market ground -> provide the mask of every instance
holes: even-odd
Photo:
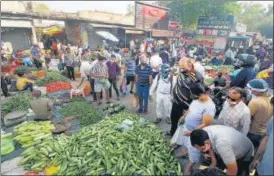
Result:
[[[9,160],[2,163],[1,164],[1,175],[22,175],[26,172],[22,168],[17,166],[17,163],[21,160],[18,158],[14,158],[16,159]],[[119,103],[123,104],[125,105],[127,110],[133,113],[135,113],[137,109],[132,107],[132,99],[133,95],[132,94],[128,94],[125,96],[121,96],[120,99]],[[156,110],[155,101],[149,101],[149,113],[146,115],[141,114],[139,115],[151,121],[155,121],[156,119]],[[170,125],[166,123],[165,119],[158,124],[158,125],[164,132],[168,131],[170,129]],[[183,168],[186,166],[188,160],[186,159],[179,159],[180,163],[181,163]],[[75,87],[79,84],[80,79],[76,79],[78,80],[71,82],[72,86]],[[113,95],[112,102],[117,102],[116,97],[115,91],[113,89]],[[7,101],[6,100],[4,97],[1,97],[1,104]],[[87,97],[87,101],[92,101],[92,96]],[[39,88],[40,90],[45,91],[45,88]],[[182,150],[180,147],[176,152],[178,152]],[[98,105],[94,104],[92,105],[96,106]],[[170,139],[168,136],[166,138]],[[103,107],[104,105],[105,104],[101,105]]]

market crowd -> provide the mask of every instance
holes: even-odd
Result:
[[[137,105],[137,113],[150,113],[149,103],[155,96],[157,118],[155,124],[164,120],[172,126],[166,134],[172,137],[171,142],[174,146],[174,150],[181,146],[185,147],[182,153],[177,153],[178,157],[188,158],[189,162],[184,171],[186,175],[193,174],[193,166],[200,163],[209,167],[220,169],[221,174],[225,168],[227,175],[248,175],[256,168],[256,175],[273,175],[273,95],[269,93],[269,89],[273,89],[273,66],[272,62],[273,56],[265,45],[259,44],[251,47],[246,50],[239,48],[228,48],[224,54],[216,53],[202,45],[189,45],[181,43],[171,42],[144,41],[132,40],[128,50],[117,47],[111,47],[105,40],[100,50],[95,52],[88,48],[79,48],[75,46],[62,44],[57,41],[53,41],[51,50],[43,54],[48,69],[52,58],[59,58],[58,70],[67,70],[63,73],[71,80],[75,80],[75,68],[78,67],[81,74],[81,80],[76,88],[80,88],[88,78],[92,91],[93,101],[99,105],[103,103],[102,99],[105,98],[107,104],[113,99],[113,89],[119,102],[121,95],[132,94]],[[229,80],[220,71],[211,85],[206,85],[204,81],[207,73],[204,63],[215,65],[230,65],[234,67],[233,73],[229,74]],[[31,57],[25,54],[22,60],[23,64],[30,67],[34,64],[38,68],[42,68],[41,51],[38,45],[33,45],[31,49]],[[24,73],[18,73],[17,89],[21,91],[28,89],[33,92],[34,83],[24,77]],[[213,92],[217,90],[225,96],[218,114]],[[4,95],[8,96],[5,77],[1,74],[1,87]],[[6,47],[2,45],[2,52]]]

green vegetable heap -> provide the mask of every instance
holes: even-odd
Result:
[[[103,108],[103,112],[107,115],[110,115],[121,112],[122,111],[125,109],[125,105],[119,104],[118,103],[112,104],[112,103],[107,106],[108,107]]]
[[[2,104],[2,107],[1,107],[3,115],[5,115],[13,111],[24,110],[28,110],[29,106],[30,99],[31,101],[32,99],[32,95],[29,93],[21,93],[23,94],[18,94],[14,96],[12,96],[10,100],[6,103]]]
[[[79,115],[81,118],[81,126],[84,126],[96,123],[102,119],[102,117],[100,113],[94,108],[90,105],[85,102],[86,101],[81,101],[81,98],[80,100],[74,99],[73,101],[65,105],[60,111],[63,117],[74,116]]]
[[[35,82],[37,86],[44,86],[48,83],[59,81],[61,81],[68,82],[69,80],[58,72],[56,71],[48,71],[45,77],[43,78],[39,78],[41,79],[36,80],[36,82]]]
[[[96,124],[83,128],[82,130],[70,137],[63,135],[58,136],[57,138],[27,149],[22,153],[23,159],[20,163],[25,169],[37,171],[42,171],[45,167],[54,166],[58,167],[57,175],[116,175],[182,175],[181,171],[181,167],[173,155],[170,145],[165,138],[161,130],[153,124],[146,122],[142,125],[139,121],[139,117],[129,113],[123,112],[112,118],[107,118]],[[122,132],[117,129],[125,118],[133,121],[133,130],[128,132]]]

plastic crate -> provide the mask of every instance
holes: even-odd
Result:
[[[11,70],[11,66],[1,66],[1,72],[9,73]]]

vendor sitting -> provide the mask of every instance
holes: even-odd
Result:
[[[42,98],[41,96],[42,94],[40,90],[36,90],[34,91],[33,91],[32,95],[34,99],[30,103],[30,108],[34,111],[35,115],[35,120],[50,120],[52,118],[53,112],[53,103],[50,99],[46,98]]]
[[[25,54],[22,60],[22,63],[26,66],[32,67],[33,64],[29,56]]]
[[[218,72],[218,76],[214,81],[214,86],[217,87],[225,87],[226,85],[226,80],[223,76],[222,78],[223,75],[222,72]]]
[[[29,89],[32,93],[33,89],[33,86],[34,82],[24,77],[24,73],[20,72],[18,73],[17,74],[19,78],[17,80],[16,84],[17,90],[22,91],[27,90]]]

